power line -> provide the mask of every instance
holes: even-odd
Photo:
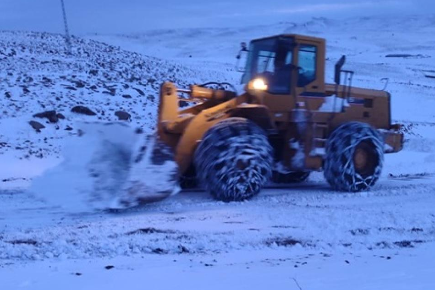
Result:
[[[64,22],[65,32],[65,39],[67,47],[68,54],[71,54],[72,52],[72,47],[71,38],[69,32],[67,20],[66,13],[65,9],[64,0],[61,0],[61,4],[62,8]]]

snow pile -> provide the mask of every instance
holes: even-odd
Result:
[[[119,123],[106,124],[90,123],[83,123],[78,126],[82,136],[74,138],[69,138],[68,143],[63,152],[64,160],[59,166],[49,170],[33,181],[30,191],[45,200],[50,204],[63,207],[67,210],[78,212],[108,207],[116,197],[128,175],[129,166],[131,157],[131,145],[137,142],[138,136],[128,125]]]
[[[178,192],[178,168],[171,150],[156,141],[154,135],[146,135],[123,123],[82,123],[77,125],[80,136],[69,138],[63,153],[64,159],[60,165],[49,170],[34,180],[29,191],[42,199],[49,204],[62,207],[68,211],[77,212],[130,207],[163,199]]]

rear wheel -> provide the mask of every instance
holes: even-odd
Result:
[[[344,191],[356,192],[368,189],[376,183],[381,173],[383,162],[383,149],[384,145],[380,134],[368,124],[356,122],[351,122],[343,125],[336,129],[331,135],[328,140],[326,148],[326,157],[324,167],[324,174],[327,181],[334,189]]]
[[[250,198],[257,194],[270,178],[272,165],[272,148],[269,143],[265,133],[262,129],[252,122],[242,118],[230,118],[216,124],[207,131],[197,149],[195,155],[194,160],[198,179],[206,189],[215,199],[223,201],[242,201]]]

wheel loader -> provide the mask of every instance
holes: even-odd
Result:
[[[131,150],[126,150],[126,144],[121,146],[118,132],[109,138],[105,132],[110,126],[91,128],[89,136],[101,135],[105,137],[100,151],[111,152],[94,158],[86,168],[94,179],[93,184],[88,190],[92,197],[87,200],[105,199],[107,208],[126,208],[163,199],[179,191],[179,185],[186,188],[198,183],[218,201],[241,201],[254,197],[269,182],[288,184],[304,181],[312,171],[323,171],[327,181],[335,191],[357,192],[371,188],[380,177],[384,154],[401,151],[403,144],[403,136],[400,124],[391,124],[391,95],[385,91],[352,87],[353,71],[343,70],[345,57],[340,58],[335,67],[334,83],[325,83],[325,39],[292,34],[286,34],[254,40],[241,48],[247,58],[241,82],[245,91],[239,92],[230,84],[210,83],[199,85],[191,85],[189,89],[177,88],[171,81],[161,84],[158,112],[157,129],[155,135],[143,137]],[[190,106],[180,108],[180,103],[192,102]]]
[[[343,70],[345,57],[340,58],[335,67],[335,82],[331,84],[325,83],[325,39],[289,34],[253,40],[244,50],[248,53],[242,81],[246,90],[239,95],[234,89],[222,89],[223,85],[213,88],[202,85],[191,85],[189,90],[178,88],[169,81],[161,85],[157,133],[159,141],[170,147],[174,153],[181,184],[194,180],[198,181],[214,198],[224,201],[238,201],[250,198],[258,194],[268,181],[288,184],[305,180],[311,171],[323,171],[327,181],[334,190],[354,192],[366,190],[373,186],[381,174],[384,153],[398,152],[402,149],[403,139],[399,124],[391,124],[391,95],[385,91],[352,87],[353,71]],[[184,109],[179,109],[179,101],[186,98],[196,104]]]

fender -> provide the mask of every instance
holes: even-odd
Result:
[[[255,123],[264,130],[267,131],[274,128],[270,115],[269,111],[267,107],[263,105],[253,104],[241,104],[236,107],[231,109],[228,111],[229,117],[239,117],[243,118],[248,119]]]
[[[180,174],[183,174],[190,166],[193,160],[193,157],[198,144],[202,139],[204,135],[212,126],[221,121],[233,117],[239,117],[249,119],[265,130],[272,129],[272,124],[267,107],[260,105],[240,103],[241,99],[239,97],[205,110],[201,111],[187,126],[176,147],[175,154],[175,158],[180,170]]]

